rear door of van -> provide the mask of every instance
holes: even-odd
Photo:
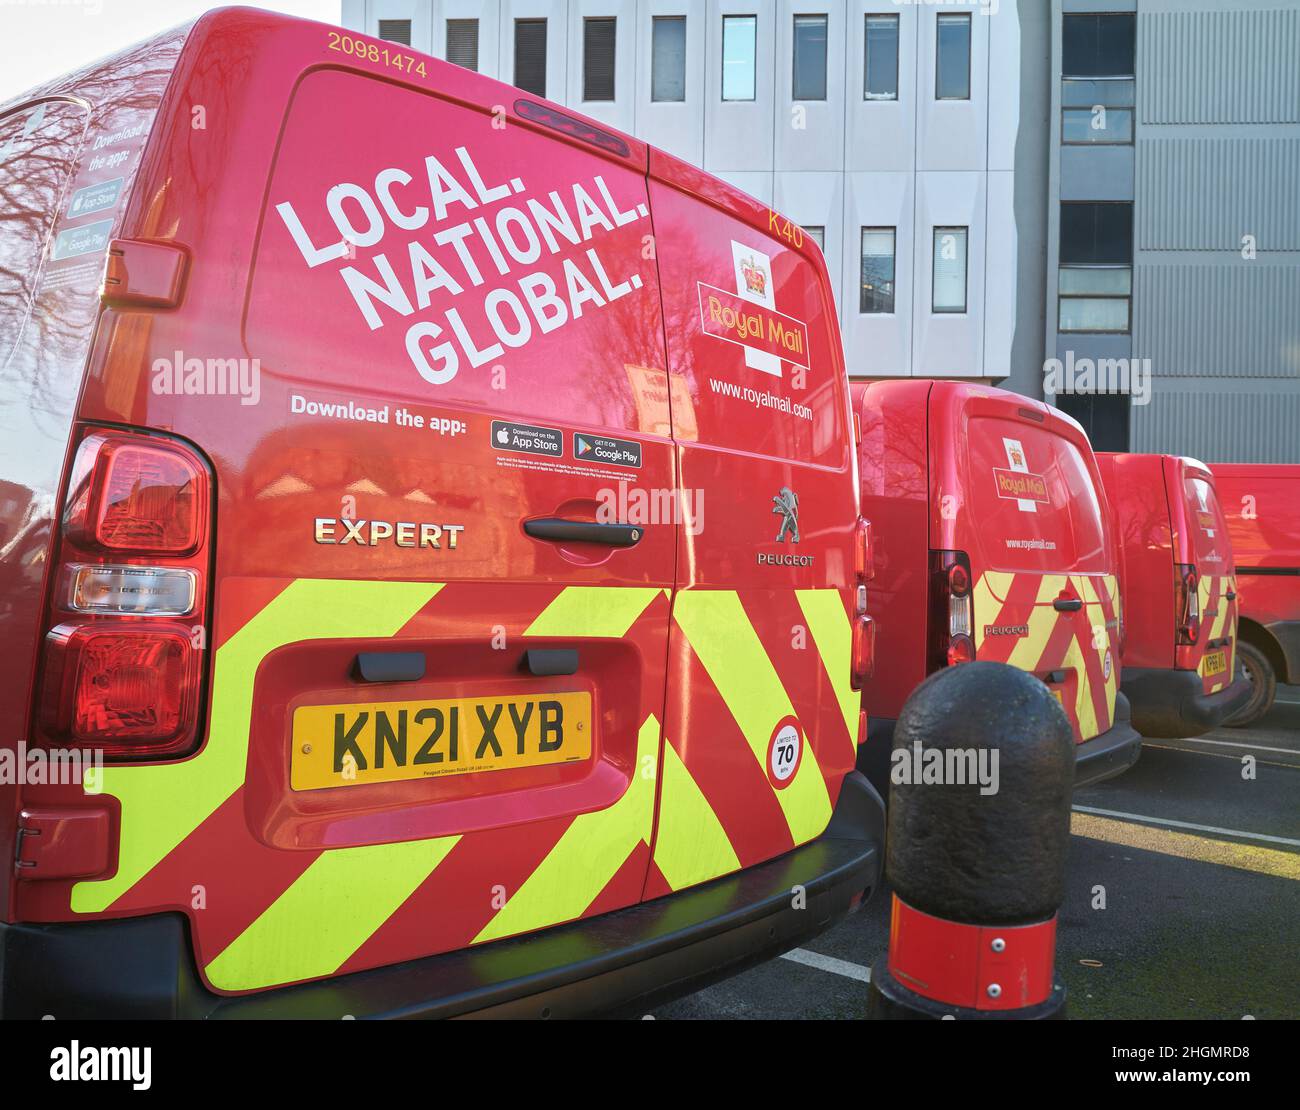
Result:
[[[243,11],[208,17],[190,48],[208,57],[238,56],[249,77],[231,91],[225,66],[201,67],[184,103],[223,104],[202,133],[179,114],[159,171],[180,176],[193,157],[216,174],[182,201],[180,185],[158,196],[158,226],[178,229],[194,259],[184,308],[155,321],[153,358],[164,360],[143,419],[188,438],[211,456],[218,493],[210,714],[204,748],[180,763],[108,768],[104,791],[122,801],[122,852],[115,875],[77,885],[72,904],[77,913],[181,911],[189,916],[200,969],[210,987],[236,993],[401,962],[627,906],[641,899],[649,868],[664,705],[669,610],[677,542],[672,506],[675,482],[657,273],[651,255],[645,148],[534,104],[516,106],[517,92],[454,66],[317,25],[280,23],[263,36],[262,14]],[[231,396],[212,360],[236,360],[256,387]],[[231,271],[249,243],[252,263]],[[269,139],[261,118],[280,113]]]
[[[1006,662],[1042,677],[1065,709],[1081,743],[1111,728],[1118,684],[1119,595],[1115,552],[1090,449],[1080,433],[1077,438],[1042,406],[979,398],[966,404],[965,434],[968,439],[966,490],[970,512],[964,514],[972,567],[976,654],[979,659]]]
[[[860,699],[850,686],[850,621],[857,494],[847,392],[833,301],[820,253],[794,224],[675,160],[652,150],[650,194],[662,294],[681,493],[690,510],[679,529],[678,583],[669,642],[669,677],[660,812],[648,895],[664,894],[773,857],[822,834],[845,775],[854,765]]]
[[[1195,670],[1201,675],[1204,693],[1211,694],[1231,684],[1234,669],[1237,620],[1236,586],[1232,547],[1225,517],[1218,502],[1213,476],[1208,469],[1187,458],[1166,456],[1163,464],[1171,510],[1175,564],[1195,571],[1198,596],[1199,630],[1194,643],[1181,643],[1176,647],[1178,668]]]

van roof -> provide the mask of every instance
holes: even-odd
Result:
[[[799,226],[751,195],[678,158],[616,128],[573,109],[515,88],[515,103],[524,100],[547,105],[575,121],[620,140],[627,150],[625,158],[608,149],[600,148],[605,155],[626,162],[655,179],[671,185],[737,217],[766,234],[772,234],[772,223],[779,218],[782,225],[793,229]],[[87,93],[87,80],[146,45],[183,34],[187,51],[196,37],[205,37],[233,20],[244,24],[247,30],[286,35],[286,45],[298,46],[319,27],[338,29],[335,25],[244,6],[229,6],[210,10],[198,19],[175,26],[25,92],[0,105],[0,115],[33,100],[60,95],[76,94],[79,98],[93,100]],[[431,82],[445,95],[475,103],[498,102],[501,88],[514,88],[506,83],[412,49],[431,70]],[[809,238],[801,235],[802,243],[788,245],[809,257],[828,281],[825,259]],[[392,70],[341,54],[342,65],[364,71],[376,67],[388,81],[393,79]],[[555,140],[590,149],[580,141],[556,130]],[[380,43],[369,35],[347,32]]]

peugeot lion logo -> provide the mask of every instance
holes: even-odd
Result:
[[[788,487],[782,487],[778,495],[773,497],[773,506],[772,513],[782,515],[782,522],[775,542],[784,543],[788,534],[794,544],[799,544],[800,538],[798,523],[798,496]]]

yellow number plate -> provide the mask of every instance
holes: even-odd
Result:
[[[1207,653],[1204,657],[1202,674],[1207,677],[1217,675],[1227,671],[1227,652],[1223,648]]]
[[[530,767],[586,760],[591,756],[591,696],[586,691],[521,697],[473,698],[297,707],[293,715],[290,784],[297,791]]]

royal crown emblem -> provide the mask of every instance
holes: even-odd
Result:
[[[741,262],[741,268],[747,291],[756,295],[762,296],[766,294],[767,276],[752,257]]]

